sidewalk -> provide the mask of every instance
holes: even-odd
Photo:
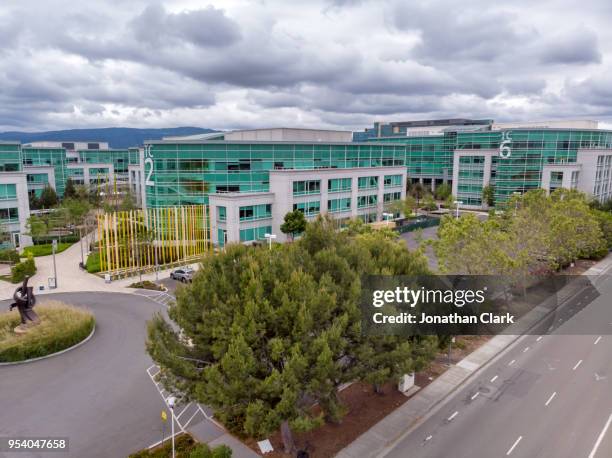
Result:
[[[132,277],[105,283],[104,279],[79,268],[79,263],[81,259],[81,250],[78,241],[63,252],[56,254],[57,282],[57,288],[50,291],[48,281],[49,277],[53,277],[53,255],[34,258],[37,269],[36,274],[29,280],[29,285],[34,287],[35,295],[43,295],[49,293],[72,292],[92,291],[129,293],[137,291],[126,286],[139,281],[138,275]],[[12,299],[14,291],[20,285],[0,280],[0,300]],[[159,270],[159,278],[167,278],[173,269]],[[142,275],[142,280],[155,281],[155,272]],[[198,269],[197,264],[192,264],[193,269]],[[39,286],[44,286],[44,290],[40,290]]]
[[[465,381],[499,355],[518,341],[521,335],[542,319],[551,310],[539,305],[525,315],[516,325],[516,334],[497,335],[458,363],[449,369],[430,384],[418,392],[400,407],[379,422],[338,453],[335,457],[342,458],[362,458],[379,456],[402,436],[413,428],[434,408],[455,392]],[[582,275],[595,276],[603,274],[612,267],[612,253],[589,269]],[[572,296],[576,292],[567,287],[558,292],[558,297],[562,302]]]

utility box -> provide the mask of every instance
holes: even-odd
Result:
[[[111,276],[110,274],[106,274],[104,275],[105,283],[111,283]]]
[[[412,374],[405,374],[402,376],[398,385],[398,389],[399,391],[404,393],[406,392],[414,386],[414,373],[410,373]]]

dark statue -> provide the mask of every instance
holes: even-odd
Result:
[[[13,296],[15,302],[9,306],[11,311],[17,306],[21,319],[21,324],[14,331],[18,333],[27,331],[27,328],[40,323],[40,319],[33,309],[35,305],[36,301],[33,291],[33,287],[27,285],[30,277],[26,276],[21,286],[17,288]]]

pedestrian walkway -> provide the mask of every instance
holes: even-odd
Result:
[[[62,252],[55,255],[55,264],[57,272],[57,288],[49,290],[49,278],[54,277],[53,255],[34,258],[37,269],[36,273],[30,280],[29,285],[34,287],[36,296],[48,293],[93,291],[102,292],[118,292],[127,293],[135,291],[127,287],[131,284],[140,280],[138,276],[127,278],[106,283],[104,279],[97,275],[91,274],[79,267],[81,260],[81,248],[78,242]],[[14,291],[18,285],[0,279],[0,300],[12,299]],[[142,275],[142,280],[154,281],[157,275],[153,272]],[[157,277],[162,278],[168,277],[172,269],[159,270]],[[197,269],[197,264],[191,264],[192,268]]]
[[[223,444],[229,446],[232,450],[232,458],[256,458],[260,456],[233,436],[227,432],[221,424],[215,421],[212,410],[206,406],[199,403],[187,400],[182,394],[167,392],[158,378],[161,369],[156,365],[152,365],[147,370],[147,374],[156,387],[160,395],[166,404],[169,397],[175,396],[176,402],[174,409],[175,415],[175,428],[179,428],[177,432],[188,432],[200,442],[209,444],[209,446],[214,447]],[[152,447],[159,444],[151,444]]]
[[[159,291],[143,289],[137,289],[133,290],[134,294],[149,298],[155,302],[166,307],[172,305],[175,301],[175,297],[168,293],[163,291]]]

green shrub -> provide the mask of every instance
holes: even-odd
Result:
[[[28,258],[26,260],[15,265],[11,269],[11,280],[16,283],[23,281],[26,276],[33,276],[36,272],[36,268],[34,260],[32,256],[28,254]]]
[[[145,280],[141,282],[136,282],[129,285],[128,287],[133,288],[147,289],[152,290],[161,291],[165,291],[165,290],[162,286],[155,283],[151,281]]]
[[[6,261],[16,263],[20,262],[20,257],[18,252],[14,249],[3,249],[1,250],[0,251],[0,261]]]
[[[232,454],[232,449],[225,445],[218,446],[211,450],[209,446],[205,444],[196,443],[190,435],[186,434],[182,434],[175,437],[175,449],[177,458],[231,458]],[[167,458],[172,456],[171,447],[171,440],[168,438],[162,447],[157,447],[152,450],[146,449],[130,455],[129,458]]]
[[[33,245],[44,245],[52,243],[53,240],[58,240],[58,243],[61,240],[62,243],[67,243],[71,244],[75,243],[79,241],[79,235],[75,234],[71,234],[67,235],[62,235],[61,237],[56,235],[52,236],[45,236],[37,237],[33,238]]]
[[[40,324],[31,328],[27,333],[18,335],[14,333],[13,329],[20,324],[20,316],[18,311],[0,313],[0,362],[14,362],[48,355],[68,348],[84,340],[91,332],[95,323],[93,315],[88,311],[56,301],[48,301],[36,307],[35,309],[41,320]]]
[[[24,248],[24,255],[31,255],[35,257],[51,255],[52,253],[52,244],[45,244],[43,245],[35,245]],[[72,246],[72,243],[67,243],[61,242],[63,243],[58,243],[56,253],[59,253],[63,251]]]
[[[100,264],[100,256],[99,252],[92,252],[88,257],[86,263],[86,268],[87,272],[92,273],[100,272],[101,269]]]

